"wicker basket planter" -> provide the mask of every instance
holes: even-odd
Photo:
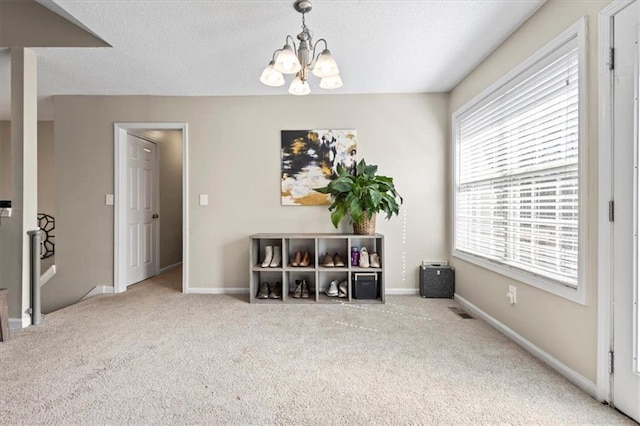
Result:
[[[364,215],[361,223],[353,223],[354,233],[358,235],[371,235],[375,234],[376,216],[374,212],[369,220],[366,214]]]

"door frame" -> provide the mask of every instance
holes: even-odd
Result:
[[[182,130],[183,167],[182,174],[182,205],[183,215],[182,232],[183,236],[182,261],[183,265],[182,278],[182,293],[187,293],[189,286],[189,241],[188,170],[188,123],[122,122],[114,122],[114,129],[114,258],[113,283],[114,293],[120,293],[126,291],[126,244],[126,221],[127,213],[126,209],[127,183],[126,173],[127,169],[127,135],[129,130],[138,129],[169,130]],[[155,256],[159,254],[159,245],[157,245]],[[157,271],[160,266],[158,260]]]
[[[613,223],[609,221],[609,202],[613,200],[613,179],[614,119],[613,102],[614,76],[610,66],[610,50],[614,45],[612,18],[634,1],[626,0],[613,0],[611,4],[601,10],[598,16],[598,63],[599,107],[598,191],[598,260],[597,295],[598,305],[597,328],[597,399],[610,402],[613,376],[610,372],[610,354],[613,349],[613,296],[613,272],[611,255],[613,247]]]

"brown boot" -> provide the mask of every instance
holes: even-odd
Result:
[[[302,256],[300,252],[296,250],[293,261],[291,262],[291,266],[296,267],[298,267],[300,264]]]
[[[300,263],[299,264],[300,267],[308,267],[310,263],[310,254],[307,250],[307,252],[305,252]]]

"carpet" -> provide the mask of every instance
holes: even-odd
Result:
[[[11,340],[0,345],[0,424],[26,424],[402,424],[634,424],[631,420],[587,395],[480,319],[462,319],[448,308],[459,305],[452,300],[425,299],[415,296],[388,296],[386,305],[307,304],[299,305],[248,305],[248,296],[210,295],[181,295],[179,268],[131,287],[123,294],[98,296],[48,315],[42,325],[12,333]]]

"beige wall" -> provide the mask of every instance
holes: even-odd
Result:
[[[189,137],[190,287],[248,288],[248,235],[260,232],[334,232],[326,207],[284,207],[280,205],[280,131],[284,129],[328,128],[356,128],[359,140],[359,156],[379,165],[381,173],[393,176],[405,200],[400,216],[390,221],[378,220],[378,231],[387,236],[387,284],[390,289],[417,288],[417,267],[422,259],[441,259],[446,257],[446,166],[445,157],[448,107],[446,94],[376,95],[232,97],[133,97],[61,96],[55,98],[55,110],[57,231],[56,276],[44,289],[45,312],[76,301],[96,285],[113,285],[113,208],[104,204],[104,194],[113,192],[113,122],[187,122]],[[198,194],[209,194],[210,206],[198,206]]]
[[[588,237],[586,242],[588,252],[586,294],[586,307],[452,257],[451,262],[456,267],[456,291],[463,297],[593,382],[596,380],[597,298],[597,174],[598,130],[597,43],[598,37],[597,14],[610,1],[570,1],[550,0],[541,8],[451,92],[450,109],[451,114],[485,89],[583,16],[588,16],[588,132],[586,141],[589,153],[588,164]],[[505,296],[509,283],[517,287],[518,304],[510,306]]]
[[[54,197],[55,185],[53,150],[54,146],[53,121],[38,121],[38,212],[45,212],[55,217],[55,201]],[[11,125],[9,121],[0,121],[0,199],[13,200],[13,192],[11,183],[12,175],[11,148]],[[8,233],[10,231],[7,226],[0,226],[0,277],[0,288],[18,289],[20,285],[15,283],[19,278],[11,264],[16,262],[19,254],[15,249]],[[20,299],[18,291],[11,291],[9,295],[9,309],[11,318],[20,318]],[[43,271],[53,262],[46,260],[42,263]],[[2,221],[10,221],[14,218],[6,218]]]
[[[11,184],[12,180],[11,157],[11,128],[10,121],[0,121],[0,199],[7,200],[11,198],[12,188]]]
[[[171,266],[182,261],[182,223],[183,219],[182,208],[182,172],[183,148],[181,131],[163,131],[158,143],[159,161],[159,179],[160,193],[159,197],[160,219],[159,233],[160,245],[160,269]]]
[[[43,213],[51,215],[55,218],[56,214],[55,205],[55,197],[54,144],[54,125],[52,121],[40,121],[38,124],[38,213]]]
[[[38,121],[38,212],[50,214],[55,217],[55,187],[54,183],[55,179],[54,166],[54,135],[53,128],[54,126],[52,121]],[[11,185],[11,135],[10,137],[11,126],[10,121],[0,121],[0,199],[11,199],[11,194],[12,190]]]

